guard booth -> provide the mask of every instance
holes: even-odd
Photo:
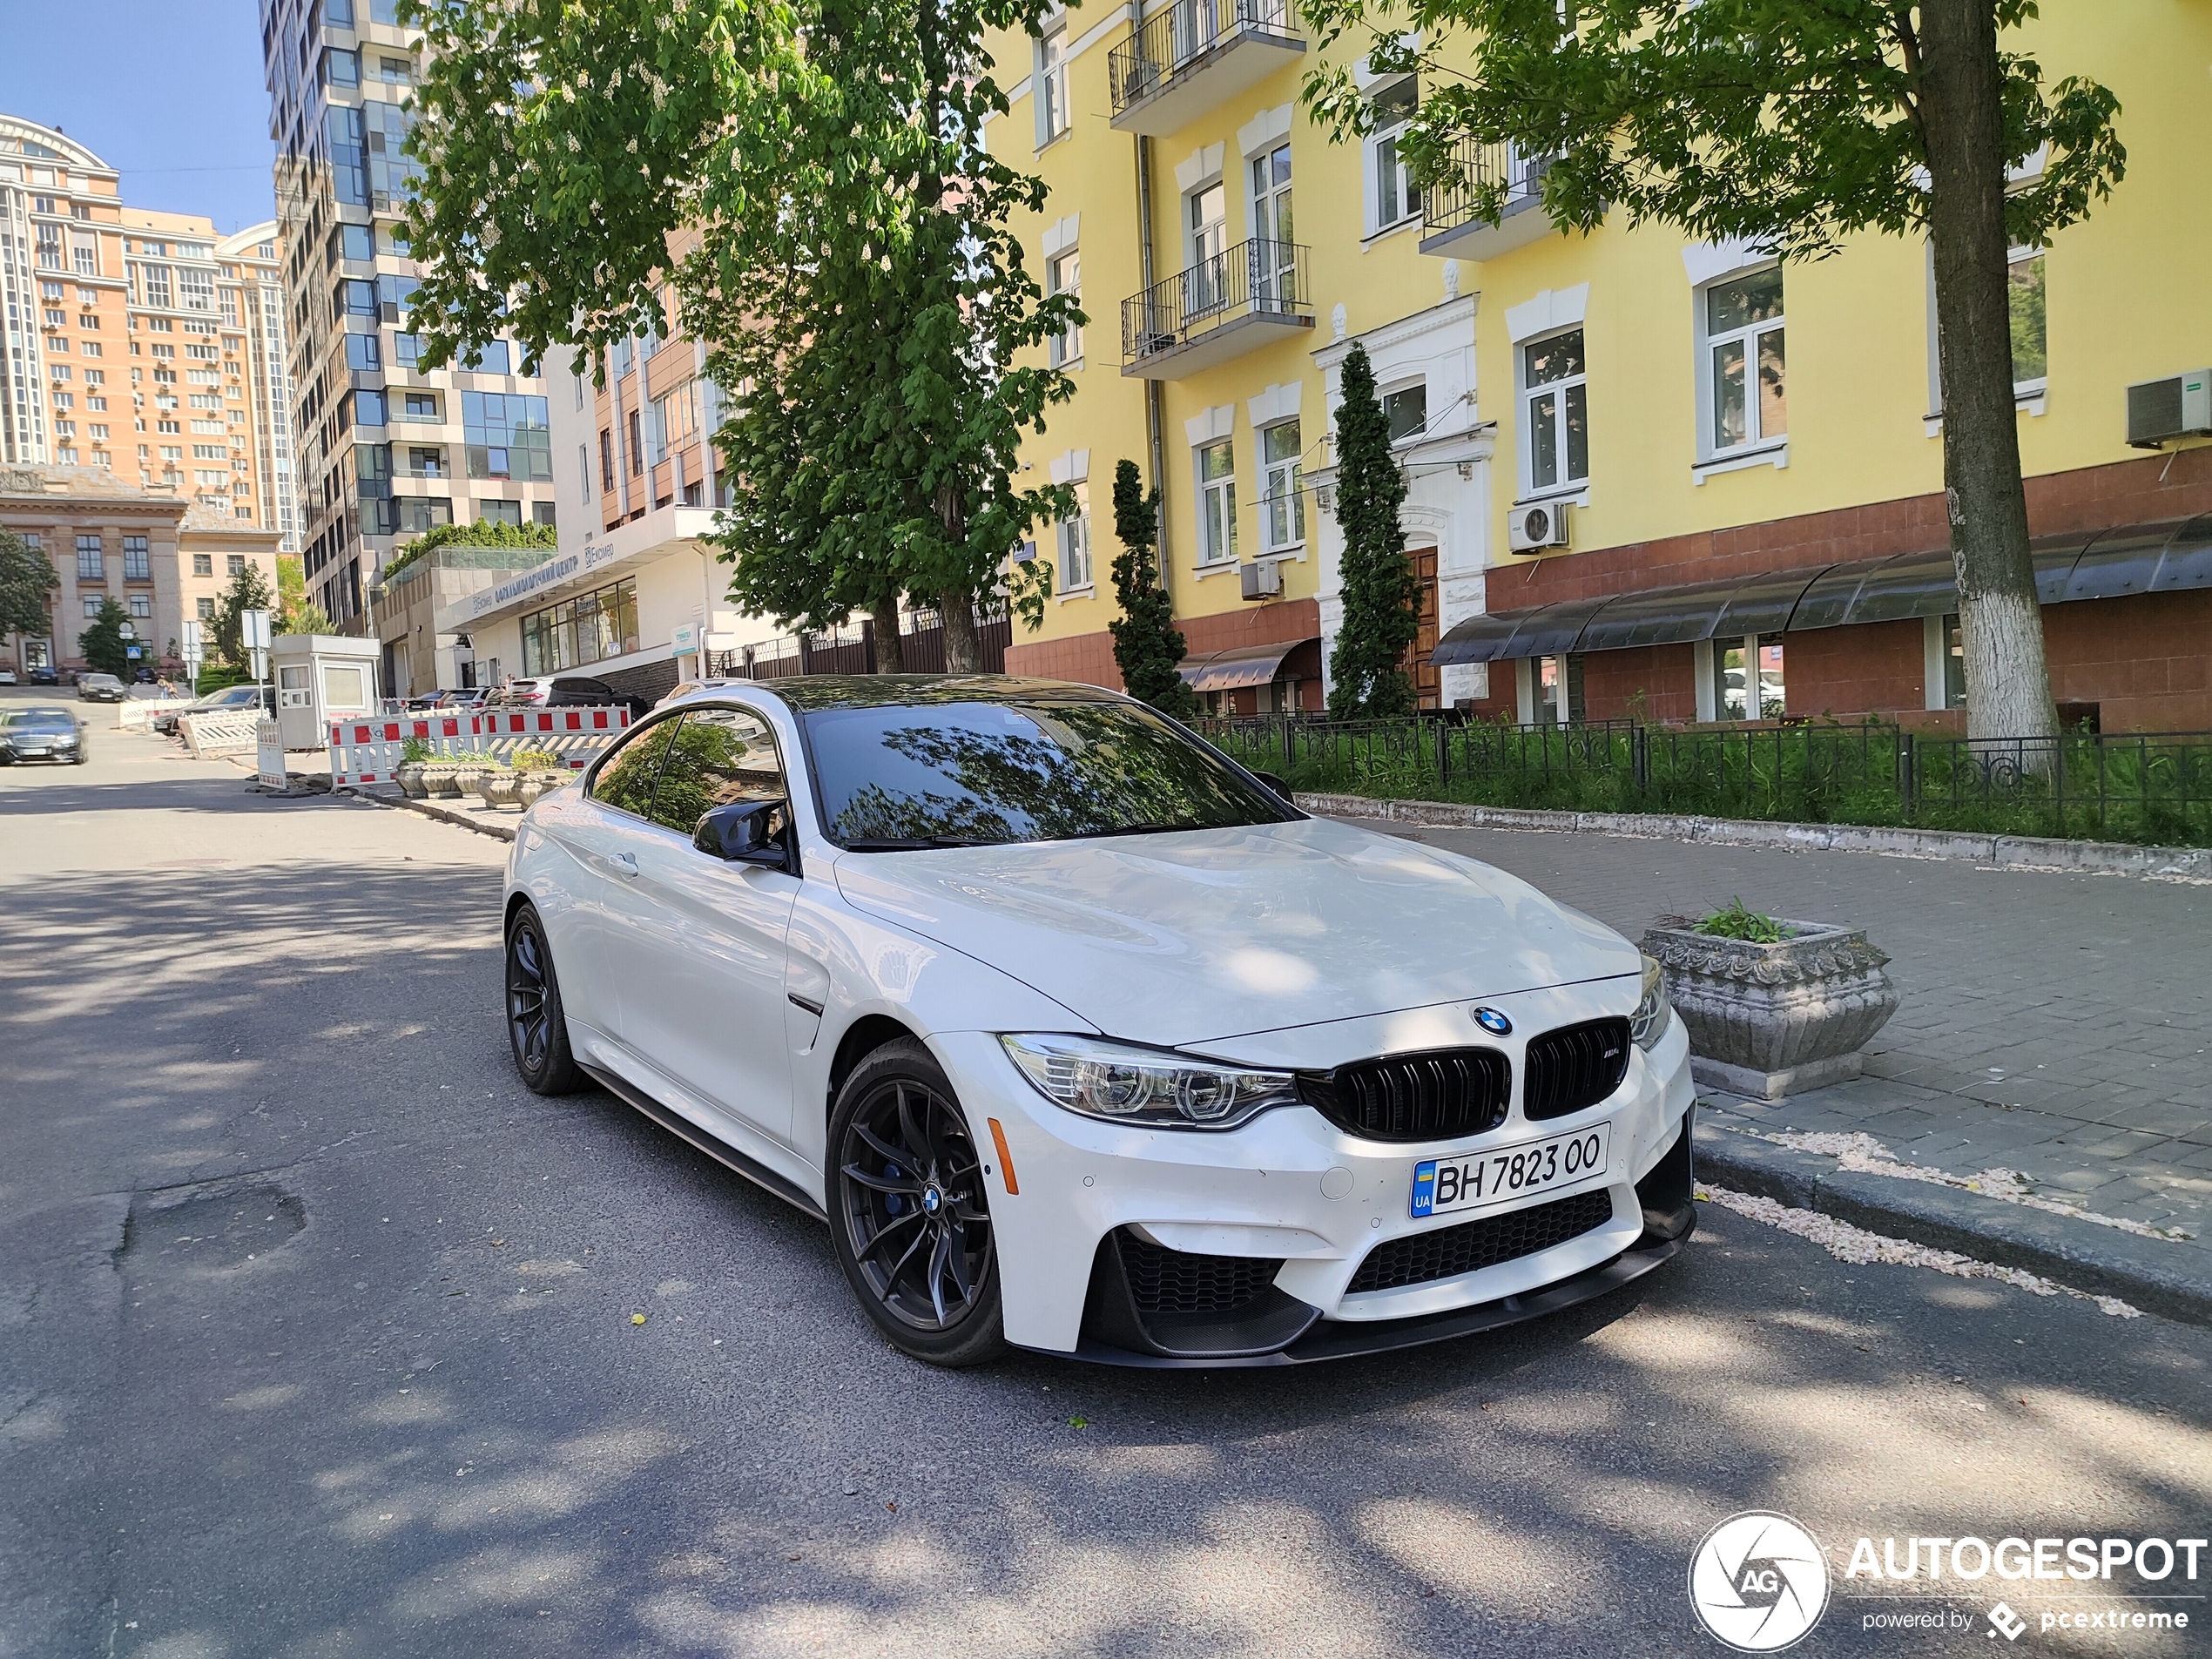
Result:
[[[277,718],[285,750],[320,750],[326,746],[329,721],[378,713],[377,664],[381,645],[374,639],[320,635],[277,635],[272,651],[276,685]]]

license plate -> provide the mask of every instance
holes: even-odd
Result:
[[[1414,1167],[1411,1197],[1411,1216],[1422,1217],[1474,1209],[1514,1200],[1605,1173],[1610,1124],[1602,1123],[1577,1133],[1458,1158],[1423,1161]]]

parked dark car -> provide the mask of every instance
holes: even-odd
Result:
[[[88,746],[82,725],[76,716],[65,708],[43,705],[15,711],[0,718],[0,765],[11,765],[19,760],[44,759],[83,765],[89,758]]]
[[[25,677],[26,683],[33,685],[59,685],[59,676],[57,671],[51,665],[43,664],[33,667],[27,671]]]
[[[77,681],[77,694],[79,700],[119,703],[124,700],[125,694],[122,682],[114,675],[100,672],[79,673]]]
[[[242,685],[233,686],[176,708],[158,711],[150,717],[149,725],[156,732],[168,734],[175,732],[181,715],[253,708],[258,698],[265,713],[274,715],[273,688],[265,685]]]
[[[625,706],[634,720],[655,706],[651,698],[618,691],[603,681],[590,677],[564,675],[511,681],[486,698],[486,706],[532,707]]]
[[[150,666],[142,665],[135,670],[132,678],[134,683],[143,685],[152,685],[157,683],[158,677]]]

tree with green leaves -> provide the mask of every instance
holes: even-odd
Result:
[[[58,575],[44,552],[15,532],[0,528],[0,635],[25,635],[44,637],[51,626],[49,594],[59,585]]]
[[[2016,425],[2007,254],[2080,219],[2125,174],[2113,94],[2094,80],[2071,76],[2047,87],[2040,63],[2004,39],[2038,14],[2031,0],[1310,0],[1305,12],[1325,40],[1374,36],[1369,66],[1378,74],[1424,71],[1419,114],[1399,143],[1412,173],[1431,185],[1458,175],[1453,152],[1462,142],[1551,158],[1541,179],[1543,206],[1561,226],[1592,233],[1616,213],[1629,226],[1658,221],[1707,240],[1743,239],[1789,262],[1830,256],[1854,233],[1925,234],[1932,249],[1947,507],[1965,649],[1969,730],[1974,737],[2043,738],[2057,730],[2029,547]],[[1347,73],[1331,67],[1309,75],[1305,91],[1318,118],[1345,135],[1362,125],[1364,104]],[[1466,178],[1477,216],[1501,219],[1514,180],[1494,169]],[[2040,154],[2041,172],[2013,189],[2007,174]]]
[[[1365,347],[1355,342],[1341,365],[1336,427],[1337,473],[1335,516],[1342,538],[1339,574],[1343,615],[1330,662],[1329,712],[1337,719],[1396,718],[1414,711],[1414,690],[1403,662],[1417,637],[1419,588],[1412,562],[1407,558],[1399,513],[1406,491]]]
[[[273,610],[275,596],[258,564],[249,558],[218,597],[215,617],[207,633],[212,656],[234,665],[246,665],[249,659],[243,640],[243,614],[250,610]]]
[[[424,165],[408,232],[426,273],[410,316],[432,363],[469,341],[510,332],[533,353],[568,343],[583,357],[624,337],[681,327],[707,343],[706,373],[723,393],[715,441],[732,497],[715,537],[735,566],[731,594],[745,610],[810,629],[872,611],[884,655],[894,651],[900,598],[938,607],[950,669],[979,666],[973,609],[1007,583],[1014,610],[1035,626],[1050,586],[1049,562],[1008,563],[1028,529],[1074,512],[1069,486],[1015,487],[1019,445],[1074,388],[1059,370],[1020,363],[1082,317],[1071,296],[1043,296],[1009,221],[1044,205],[1042,182],[988,155],[982,124],[1008,106],[981,49],[986,27],[1038,28],[1049,0],[697,0],[681,8],[635,0],[586,7],[515,6],[503,0],[412,0],[427,45],[410,148]]]
[[[1157,556],[1160,502],[1157,490],[1144,493],[1136,462],[1124,458],[1117,463],[1113,488],[1115,529],[1123,550],[1112,561],[1111,574],[1121,616],[1109,622],[1116,661],[1129,694],[1173,717],[1187,718],[1197,711],[1198,699],[1177,669],[1186,652],[1184,636],[1172,626],[1172,600],[1160,581]]]
[[[124,607],[112,597],[104,598],[95,617],[78,637],[78,651],[92,670],[127,678],[136,667],[129,655],[130,645],[138,642],[125,637],[121,630],[132,620]]]

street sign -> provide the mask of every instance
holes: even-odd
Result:
[[[118,636],[126,642],[136,638],[135,626],[132,623],[125,621],[118,625]]]
[[[249,610],[239,613],[241,627],[241,643],[248,649],[266,651],[271,645],[271,613],[265,610]]]
[[[135,644],[126,646],[126,655],[129,659],[136,660],[141,658],[143,654],[143,649]]]
[[[252,678],[258,684],[266,681],[268,677],[268,651],[266,648],[253,647],[249,651]]]

